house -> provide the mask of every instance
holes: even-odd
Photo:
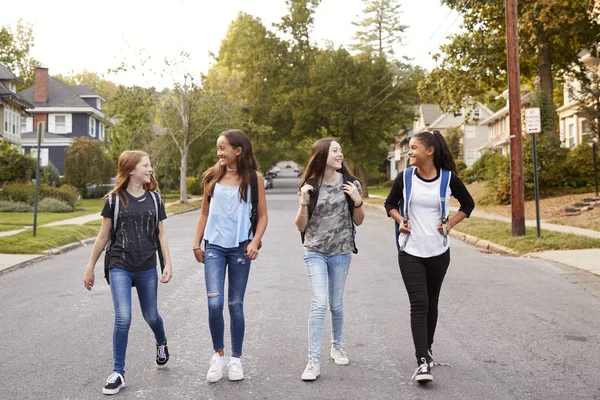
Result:
[[[478,149],[488,141],[488,131],[487,127],[479,125],[479,122],[490,117],[494,113],[490,109],[481,103],[477,103],[474,107],[457,111],[445,113],[440,116],[428,126],[428,130],[439,130],[445,137],[449,128],[458,128],[461,132],[461,146],[459,154],[454,154],[455,158],[464,160],[468,168],[471,167],[475,161],[479,158]]]
[[[19,78],[14,75],[6,66],[0,63],[0,140],[8,142],[18,146],[21,142],[21,134],[22,124],[28,115],[26,110],[34,108],[33,104],[24,99],[23,97],[16,93],[16,84],[21,82]]]
[[[476,160],[480,157],[483,152],[487,151],[491,151],[505,155],[509,155],[510,145],[510,122],[508,98],[508,89],[501,94],[507,101],[506,106],[502,108],[492,115],[479,123],[479,126],[487,128],[488,134],[488,141],[477,149]],[[521,106],[522,110],[528,107],[531,103],[533,99],[533,93],[529,92],[521,95]],[[522,135],[525,131],[524,118],[522,118]]]
[[[570,76],[565,83],[563,93],[564,105],[557,109],[559,120],[560,138],[563,146],[570,149],[580,144],[585,142],[585,136],[592,133],[586,119],[580,115],[580,110],[579,99],[581,88],[581,83]],[[594,58],[588,50],[583,50],[578,55],[580,60],[589,72],[595,71],[600,74],[600,60]]]
[[[92,140],[106,141],[106,129],[112,125],[103,112],[104,99],[85,85],[73,86],[68,85],[55,78],[49,76],[47,68],[38,67],[35,71],[34,80],[34,86],[23,91],[19,94],[36,108],[26,110],[34,115],[27,118],[23,124],[21,144],[25,152],[37,155],[37,139],[36,128],[39,122],[44,122],[44,132],[40,155],[42,166],[52,162],[58,170],[60,175],[64,175],[64,166],[66,151],[77,137],[86,137]]]

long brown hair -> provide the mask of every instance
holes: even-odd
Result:
[[[337,141],[332,138],[323,138],[316,141],[312,146],[311,155],[300,183],[299,188],[302,188],[307,181],[311,179],[316,180],[318,185],[320,185],[323,178],[326,167],[330,147],[332,142]],[[358,180],[347,168],[343,161],[339,171],[346,178],[353,181]]]
[[[241,148],[242,152],[236,159],[236,166],[238,174],[242,179],[239,189],[239,196],[241,201],[247,201],[247,189],[250,184],[253,170],[258,170],[258,164],[253,154],[251,142],[247,134],[237,129],[233,129],[222,132],[219,137],[225,137],[234,149]],[[203,173],[203,182],[207,195],[212,196],[216,183],[222,179],[226,172],[226,165],[221,165],[219,161]]]
[[[128,199],[124,192],[130,180],[130,175],[135,169],[138,163],[142,161],[143,157],[149,157],[149,155],[145,152],[137,150],[127,150],[122,152],[119,158],[116,187],[103,197],[106,199],[114,193],[117,193],[123,204],[124,202],[124,207],[128,207]],[[158,192],[158,184],[154,174],[152,174],[150,183],[146,183],[142,186],[145,190]]]

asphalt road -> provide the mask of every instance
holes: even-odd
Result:
[[[123,399],[551,399],[600,399],[600,279],[593,275],[540,260],[487,255],[462,243],[452,243],[452,261],[440,298],[440,317],[434,349],[436,360],[453,364],[454,368],[434,367],[434,382],[423,387],[409,380],[416,366],[410,333],[408,300],[397,265],[392,223],[377,210],[368,210],[365,222],[358,230],[357,243],[360,252],[353,259],[346,290],[345,346],[351,361],[349,366],[337,366],[328,357],[330,330],[326,323],[321,378],[309,384],[299,379],[306,362],[309,298],[299,235],[293,222],[297,208],[297,177],[282,168],[282,176],[275,179],[274,189],[268,191],[269,224],[259,259],[253,263],[245,302],[246,332],[243,362],[247,378],[240,382],[206,383],[205,376],[212,349],[208,326],[203,266],[195,262],[190,251],[198,212],[171,217],[165,222],[174,263],[173,282],[159,287],[159,309],[164,319],[172,358],[166,371],[154,368],[155,347],[152,334],[135,305],[130,333],[126,371],[127,387],[116,396]],[[91,293],[83,288],[82,275],[91,249],[89,245],[0,276],[0,399],[99,399],[104,381],[111,371],[113,314],[110,292],[98,263],[95,287]],[[226,354],[230,345],[226,331]]]

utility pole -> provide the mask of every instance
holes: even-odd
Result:
[[[512,218],[512,236],[525,236],[524,196],[523,155],[521,113],[519,48],[518,43],[518,0],[506,0],[506,9],[505,7],[506,21],[507,63],[509,90],[510,147],[511,198]]]

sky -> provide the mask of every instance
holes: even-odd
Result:
[[[164,58],[177,59],[182,51],[191,56],[176,72],[178,76],[184,71],[196,77],[208,71],[213,60],[209,53],[216,54],[229,26],[239,11],[258,17],[269,30],[276,31],[272,24],[278,22],[287,11],[286,0],[105,0],[94,2],[87,0],[29,0],[25,8],[19,1],[4,2],[0,16],[0,25],[14,27],[19,19],[32,25],[35,42],[32,55],[46,67],[51,75],[76,73],[86,70],[95,72],[114,82],[125,85],[168,86],[171,77],[160,78],[156,72],[162,70]],[[412,58],[412,62],[429,70],[436,65],[430,56],[436,53],[447,35],[458,32],[461,20],[458,14],[441,5],[439,0],[401,0],[401,24],[409,26],[404,35],[404,45],[397,49],[398,54]],[[363,4],[361,0],[322,0],[316,12],[312,39],[322,46],[331,41],[336,47],[350,44],[357,29],[351,23],[359,20],[362,14]],[[150,61],[141,68],[126,73],[108,74],[109,70],[118,67],[122,62],[139,67],[140,61],[150,56]]]

